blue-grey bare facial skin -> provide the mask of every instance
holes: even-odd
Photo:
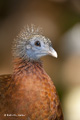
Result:
[[[37,60],[46,55],[51,55],[57,58],[57,54],[55,50],[53,49],[52,44],[50,40],[44,36],[37,33],[38,30],[33,29],[32,28],[30,32],[30,29],[26,28],[26,29],[22,31],[15,41],[15,44],[13,50],[14,56],[20,57],[24,59],[28,59]]]

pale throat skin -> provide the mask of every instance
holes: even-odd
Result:
[[[20,39],[16,45],[16,48],[14,49],[15,51],[15,56],[18,57],[25,59],[33,60],[36,61],[40,59],[42,57],[48,55],[50,55],[57,58],[57,52],[53,49],[52,44],[50,40],[44,36],[40,35],[34,35],[30,36],[28,39],[24,39],[20,38],[21,40]]]

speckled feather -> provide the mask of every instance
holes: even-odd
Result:
[[[41,62],[27,59],[22,59],[22,58],[17,56],[14,60],[14,70],[13,74],[9,75],[1,75],[0,78],[0,120],[63,120],[63,116],[61,108],[59,99],[57,94],[56,89],[51,79],[44,70]],[[6,114],[10,115],[11,114],[13,116],[5,116],[5,114],[8,115]],[[23,41],[25,41],[24,39]],[[18,45],[18,42],[17,43]],[[21,115],[23,116],[20,116]]]

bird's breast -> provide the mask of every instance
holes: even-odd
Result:
[[[35,67],[34,69],[31,68],[27,70],[22,71],[18,76],[15,76],[15,80],[16,92],[15,91],[12,95],[13,102],[16,103],[16,106],[14,105],[16,107],[16,111],[21,112],[19,113],[23,113],[27,116],[29,116],[30,115],[32,119],[35,118],[42,116],[47,117],[49,115],[54,114],[56,107],[55,103],[56,97],[56,90],[54,85],[53,84],[53,83],[50,78],[43,69],[44,68],[39,67]]]
[[[31,63],[27,66],[21,67],[21,66],[17,69],[15,69],[15,71],[12,77],[12,82],[10,86],[10,90],[12,90],[10,95],[11,97],[11,101],[12,105],[11,110],[12,108],[12,113],[16,112],[18,114],[24,114],[25,116],[25,118],[31,118],[31,120],[37,120],[35,119],[42,120],[49,120],[50,115],[51,116],[55,115],[56,113],[57,107],[59,104],[59,100],[57,96],[55,87],[49,76],[46,73],[40,64],[31,64]],[[44,119],[47,118],[49,118],[48,119]]]

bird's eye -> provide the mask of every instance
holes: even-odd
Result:
[[[35,45],[40,47],[41,45],[39,41],[37,41],[36,40]]]

